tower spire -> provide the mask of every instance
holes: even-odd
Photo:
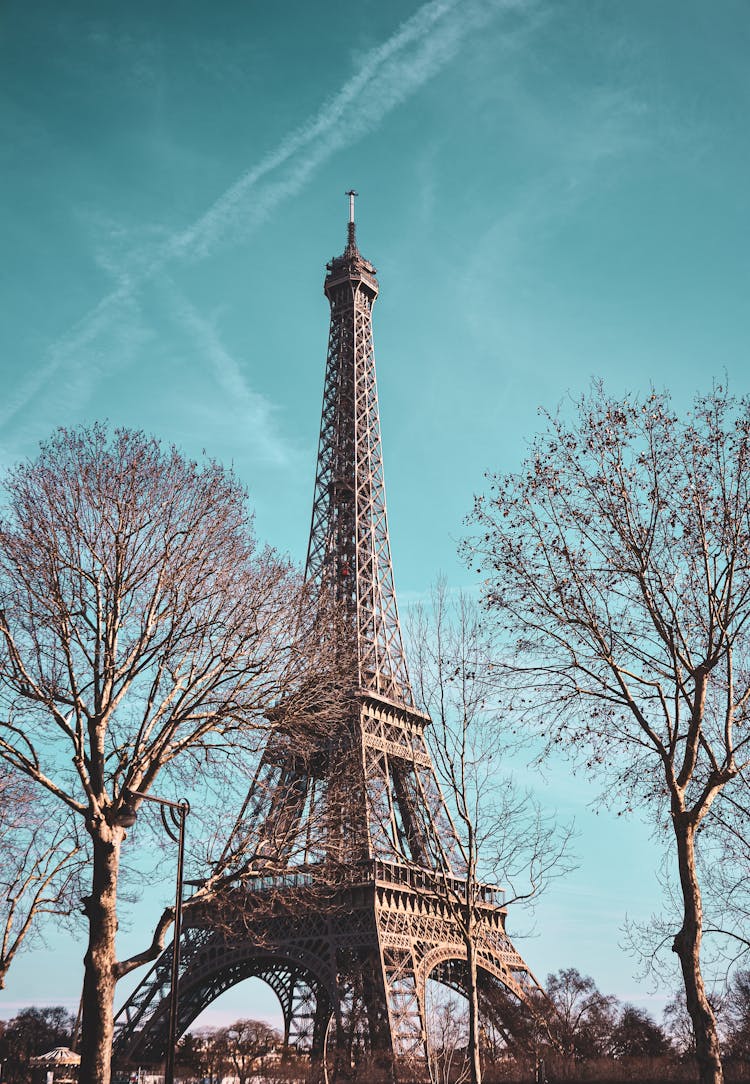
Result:
[[[346,194],[349,199],[349,209],[348,232],[346,253],[353,254],[357,252],[356,239],[355,212],[355,199],[359,194],[353,190],[349,190]]]

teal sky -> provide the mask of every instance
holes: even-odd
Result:
[[[197,456],[203,450],[233,465],[250,489],[260,535],[302,561],[307,543],[328,324],[322,285],[325,261],[344,248],[347,188],[357,188],[359,247],[379,270],[375,331],[392,548],[402,610],[443,572],[456,587],[473,582],[455,554],[464,519],[488,469],[513,470],[539,423],[537,410],[580,392],[598,375],[615,391],[670,387],[681,405],[726,371],[736,392],[748,391],[750,10],[745,2],[458,0],[267,5],[256,2],[5,2],[0,7],[2,262],[0,466],[31,454],[54,427],[99,419],[145,429]],[[555,767],[539,792],[579,821],[581,867],[537,908],[538,937],[519,946],[539,976],[571,964],[594,976],[603,990],[649,1005],[647,990],[632,979],[634,964],[618,947],[625,916],[646,918],[658,905],[655,852],[646,827],[589,810],[596,786]],[[0,1001],[4,1016],[23,1002],[76,1004],[82,947],[50,936],[47,947],[20,960]],[[232,1016],[254,1014],[235,992]]]

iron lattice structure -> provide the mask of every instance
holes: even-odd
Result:
[[[324,287],[332,311],[306,575],[322,613],[335,612],[343,621],[351,707],[334,733],[302,742],[279,713],[237,827],[237,838],[253,840],[254,864],[221,908],[187,909],[181,954],[179,1034],[223,991],[251,975],[264,979],[276,993],[283,1011],[285,1047],[309,1055],[309,1079],[351,1079],[362,1065],[366,1081],[424,1079],[427,1072],[426,984],[430,976],[459,991],[467,990],[465,942],[456,919],[456,901],[467,900],[455,833],[423,735],[430,719],[414,706],[400,630],[388,537],[371,312],[379,291],[374,267],[357,251],[352,195],[345,253],[329,262]],[[501,889],[473,885],[481,1000],[497,1028],[510,1040],[544,994],[507,935]],[[116,1054],[144,1063],[162,1057],[166,1036],[171,950],[167,949],[116,1016]]]
[[[328,263],[324,289],[332,308],[317,466],[306,574],[308,582],[316,586],[320,594],[336,602],[343,611],[355,637],[359,687],[411,706],[413,702],[404,653],[395,593],[388,532],[371,314],[379,290],[374,268],[357,250],[353,214],[348,226],[348,241],[344,254]]]

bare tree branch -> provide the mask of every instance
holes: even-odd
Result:
[[[735,400],[718,384],[684,417],[674,412],[666,393],[615,401],[596,382],[590,395],[577,402],[574,421],[551,415],[519,474],[492,477],[489,494],[477,498],[472,519],[476,534],[466,543],[465,554],[486,578],[486,604],[515,650],[501,677],[515,693],[514,709],[546,737],[547,748],[563,748],[606,776],[608,790],[651,809],[656,823],[671,823],[682,914],[671,940],[682,969],[702,1083],[721,1081],[722,1073],[716,1025],[700,968],[704,923],[697,840],[725,788],[733,787],[747,760],[750,641],[747,631],[750,614],[750,400]]]
[[[24,778],[7,773],[0,781],[0,989],[4,988],[7,974],[17,955],[42,932],[44,916],[67,916],[77,906],[79,879],[87,858],[73,822],[68,816],[61,821],[50,815],[49,803],[42,803]]]
[[[203,749],[207,768],[216,746],[242,748],[247,734],[268,725],[266,714],[287,689],[292,694],[301,675],[293,644],[299,604],[299,581],[287,561],[256,545],[244,491],[230,472],[210,460],[199,466],[142,434],[96,425],[88,429],[60,430],[42,446],[39,457],[12,470],[5,481],[6,505],[0,531],[0,759],[80,819],[91,862],[91,893],[83,899],[90,930],[85,966],[81,1082],[103,1084],[109,1080],[114,984],[135,958],[118,965],[115,956],[120,848],[125,832],[118,822],[128,790],[149,791],[159,779],[178,779],[180,761]],[[149,958],[169,924],[165,914],[143,959]]]

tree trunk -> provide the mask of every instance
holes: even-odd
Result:
[[[480,1056],[480,1026],[478,996],[477,975],[476,948],[474,937],[471,933],[465,937],[467,956],[468,990],[467,989],[469,1021],[468,1046],[470,1084],[481,1084],[482,1074]]]
[[[116,908],[120,842],[118,830],[107,830],[105,838],[92,832],[93,854],[92,894],[84,899],[84,910],[89,920],[89,940],[84,962],[84,978],[82,1000],[82,1028],[79,1084],[110,1084],[113,1031],[113,1012],[116,978],[115,974],[117,921]]]
[[[701,969],[700,955],[702,935],[702,900],[695,867],[695,828],[684,813],[675,816],[673,821],[677,844],[678,865],[683,901],[684,914],[682,927],[674,939],[673,948],[679,959],[683,976],[687,1009],[693,1025],[700,1084],[723,1084],[723,1074],[715,1016],[707,997]]]

